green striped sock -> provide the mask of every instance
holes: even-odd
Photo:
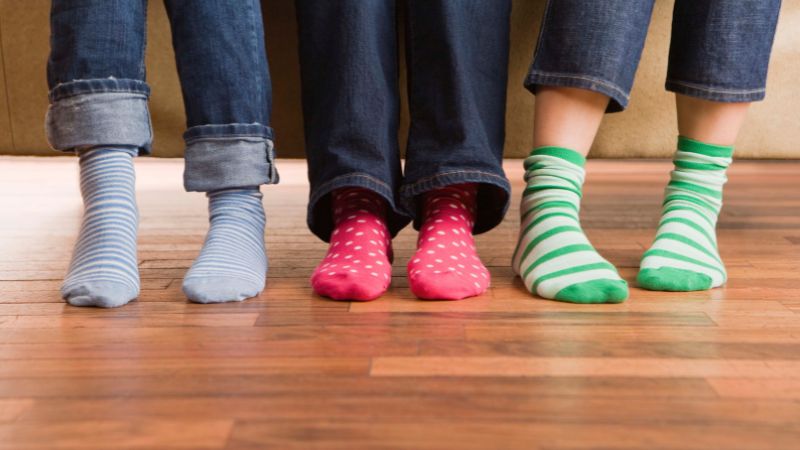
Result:
[[[533,151],[525,161],[527,187],[522,195],[520,233],[512,264],[515,271],[521,278],[529,291],[545,298],[576,303],[618,303],[624,301],[628,294],[627,283],[620,278],[615,268],[597,253],[583,232],[579,219],[581,192],[585,174],[585,158],[575,151],[558,147],[541,147]]]
[[[727,180],[725,171],[732,161],[733,148],[704,143],[679,136],[678,149],[674,158],[675,169],[671,173],[671,180],[666,188],[662,216],[653,245],[644,255],[637,279],[638,286],[649,290],[672,291],[687,291],[704,290],[720,286],[726,282],[726,271],[718,253],[715,229],[718,215],[722,205],[722,188]]]

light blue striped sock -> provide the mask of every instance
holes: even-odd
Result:
[[[202,250],[185,277],[183,284],[183,291],[191,301],[198,303],[213,303],[239,301],[258,295],[264,287],[267,269],[267,257],[264,243],[265,215],[262,203],[262,196],[258,187],[220,190],[208,193],[209,203],[210,227]]]
[[[81,188],[85,209],[82,225],[69,268],[61,289],[62,297],[69,303],[76,306],[116,307],[124,305],[137,297],[140,288],[136,249],[138,218],[135,196],[135,176],[133,158],[138,151],[133,147],[113,148],[95,147],[79,150]]]

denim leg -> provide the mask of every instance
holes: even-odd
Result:
[[[69,151],[88,146],[132,146],[138,148],[140,153],[149,153],[152,136],[147,100],[150,92],[145,80],[144,60],[146,0],[53,0],[51,4],[51,49],[47,69],[50,105],[46,119],[46,133],[51,146],[56,150]]]
[[[674,9],[670,58],[666,86],[669,91],[712,101],[727,102],[749,102],[762,100],[765,95],[767,73],[781,2],[780,0],[709,0],[705,1],[677,0]]]
[[[573,87],[594,91],[610,97],[608,112],[621,111],[627,106],[636,70],[640,59],[652,13],[654,0],[548,0],[533,61],[524,85],[535,94],[539,86]]]
[[[406,159],[405,177],[401,191],[401,200],[405,213],[417,217],[417,200],[422,193],[445,186],[463,183],[479,183],[478,212],[474,231],[478,233],[489,230],[501,222],[508,205],[510,186],[502,168],[511,2],[507,0],[412,0],[408,2],[407,27],[407,59],[409,71],[409,104],[411,121]]]
[[[312,233],[327,241],[332,230],[331,191],[344,187],[360,187],[374,191],[390,204],[389,228],[393,235],[408,223],[408,218],[397,211],[395,198],[401,174],[397,137],[399,114],[396,15],[395,0],[296,0],[298,22],[305,135],[311,189],[307,221]]]
[[[274,165],[273,136],[269,126],[271,103],[271,86],[266,56],[261,10],[259,0],[205,0],[201,1],[179,0],[166,0],[187,119],[184,183],[187,190],[204,192],[237,187],[255,186],[278,182],[278,177]]]

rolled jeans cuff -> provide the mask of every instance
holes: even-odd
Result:
[[[52,148],[61,151],[74,151],[78,148],[90,146],[132,146],[139,149],[139,154],[149,154],[151,149],[152,130],[147,101],[150,92],[145,83],[132,80],[82,80],[62,84],[53,89],[50,94],[51,103],[46,114],[45,126],[48,141]]]
[[[230,188],[256,186],[264,184],[275,184],[280,180],[276,169],[272,130],[263,124],[226,124],[224,125],[203,125],[190,128],[183,136],[186,142],[185,159],[184,184],[186,191],[207,192]]]

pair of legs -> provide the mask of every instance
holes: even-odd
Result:
[[[146,0],[111,2],[104,0],[53,0],[51,15],[52,48],[47,70],[51,102],[46,121],[48,139],[55,149],[79,154],[85,212],[81,230],[62,289],[63,298],[73,305],[112,307],[124,305],[138,296],[140,287],[136,246],[138,214],[135,198],[133,157],[149,153],[152,137],[148,107],[149,88],[145,80],[144,54],[146,27]],[[185,187],[190,191],[206,192],[209,198],[210,228],[203,249],[184,279],[184,291],[193,302],[215,302],[239,300],[258,294],[264,287],[267,261],[263,237],[265,219],[259,186],[278,181],[273,162],[272,132],[269,123],[271,96],[259,1],[251,0],[233,3],[221,0],[202,1],[166,0],[187,117]]]
[[[311,189],[307,223],[314,234],[331,244],[330,251],[312,277],[312,284],[318,294],[340,299],[370,300],[379,296],[389,287],[392,237],[412,220],[420,232],[419,248],[407,267],[413,292],[423,298],[462,298],[482,293],[488,284],[488,273],[476,256],[471,234],[490,230],[502,220],[508,203],[509,185],[501,167],[504,129],[510,1],[469,0],[353,0],[329,1],[297,0],[306,143]],[[404,17],[410,122],[405,168],[401,168],[398,138],[400,102],[398,80],[398,16]]]
[[[583,156],[587,155],[594,140],[609,103],[609,97],[593,91],[574,88],[548,87],[541,88],[537,94],[534,124],[534,148],[550,146],[560,146],[575,150]],[[749,106],[749,102],[729,103],[709,101],[680,94],[675,95],[679,134],[698,141],[725,146],[733,146],[743,123]]]
[[[513,264],[528,289],[546,298],[583,303],[619,302],[627,298],[627,287],[614,268],[597,253],[582,232],[578,218],[584,162],[605,112],[621,111],[626,105],[652,10],[652,0],[623,1],[613,0],[595,1],[569,0],[548,3],[538,49],[525,86],[537,94],[533,151],[526,162],[527,189],[523,195],[522,226]],[[731,160],[733,144],[745,118],[749,103],[763,98],[769,57],[780,5],[780,0],[760,1],[713,0],[708,2],[676,1],[666,89],[675,92],[680,136],[671,180],[666,190],[662,219],[652,247],[645,253],[636,282],[645,289],[679,291],[700,290],[723,285],[727,276],[718,252],[714,229],[722,202],[722,187],[726,181],[725,171]],[[583,37],[572,48],[560,45],[564,36],[579,32]]]

